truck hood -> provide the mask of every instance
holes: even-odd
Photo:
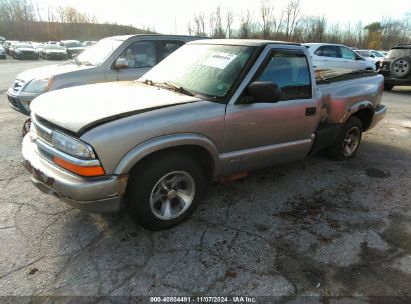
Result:
[[[53,91],[41,95],[33,100],[30,106],[32,113],[60,127],[75,133],[80,134],[94,126],[108,121],[160,108],[198,101],[202,99],[147,85],[137,82],[128,82],[118,82],[95,84],[76,87]]]
[[[72,63],[66,63],[51,65],[33,69],[28,70],[19,74],[16,79],[25,81],[26,82],[30,81],[35,78],[43,78],[62,74],[75,71],[87,69],[94,68],[93,66],[79,65]]]

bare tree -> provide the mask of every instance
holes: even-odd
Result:
[[[234,16],[232,11],[231,10],[227,10],[226,15],[226,31],[228,38],[231,38],[232,36],[232,25],[234,20]]]
[[[21,21],[36,21],[36,11],[34,7],[32,2],[28,0],[0,0],[0,21],[8,22]]]
[[[246,12],[246,13],[241,15],[239,31],[239,35],[238,33],[239,38],[247,39],[251,38],[253,33],[252,28],[252,18],[251,13],[248,9]]]
[[[187,30],[189,35],[192,36],[194,32],[194,28],[193,30],[190,20],[187,25]]]
[[[194,21],[193,19],[194,25],[194,34],[198,36],[206,36],[205,27],[205,15],[204,13],[194,14]]]
[[[285,33],[285,38],[287,41],[291,39],[294,31],[301,17],[301,7],[300,0],[291,0],[288,4],[285,10],[285,28],[286,26]]]
[[[262,37],[263,39],[267,39],[271,37],[272,32],[273,28],[273,8],[271,4],[266,0],[266,1],[262,2],[260,11],[261,15],[261,31]]]
[[[283,10],[282,9],[279,16],[277,19],[274,15],[273,18],[273,22],[272,20],[273,26],[273,30],[275,34],[273,38],[278,39],[280,38],[280,34],[283,28],[283,26],[285,11]]]
[[[66,7],[59,7],[57,11],[59,16],[60,21],[64,23],[95,23],[96,19],[94,16],[89,16],[88,14],[80,12],[73,7],[68,6]]]
[[[226,36],[226,32],[223,26],[223,24],[221,12],[221,8],[222,7],[218,6],[215,11],[214,14],[214,29],[213,34],[212,34],[214,38],[225,38]]]

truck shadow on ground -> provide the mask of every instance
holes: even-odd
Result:
[[[253,172],[245,179],[225,184],[212,184],[195,214],[186,223],[169,230],[158,232],[145,231],[130,220],[126,213],[111,215],[91,215],[72,210],[55,232],[64,231],[54,246],[69,248],[77,246],[62,269],[56,276],[54,292],[58,294],[95,291],[105,294],[154,294],[160,290],[167,290],[169,294],[228,293],[234,294],[239,290],[251,295],[301,296],[307,293],[326,297],[359,295],[370,296],[410,296],[411,272],[411,218],[407,195],[410,184],[408,167],[403,164],[411,162],[410,151],[366,139],[355,159],[343,162],[334,162],[317,155],[302,161]]]

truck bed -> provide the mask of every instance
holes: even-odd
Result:
[[[363,70],[343,69],[320,69],[315,71],[315,77],[317,85],[323,84],[327,84],[341,81],[361,78],[368,77],[372,77],[378,74],[376,71]]]
[[[316,78],[317,86],[321,92],[321,121],[333,124],[339,124],[344,122],[346,117],[351,113],[353,104],[363,104],[363,106],[371,104],[378,106],[381,100],[381,91],[383,87],[383,77],[374,71],[356,71],[344,69],[338,69],[334,70],[322,70],[316,71]]]

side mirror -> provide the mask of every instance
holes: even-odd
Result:
[[[273,103],[279,101],[281,96],[281,89],[277,84],[270,82],[257,81],[250,84],[247,88],[248,96],[244,98],[240,101],[241,104],[254,103]]]
[[[118,58],[115,63],[114,66],[115,69],[123,69],[128,68],[129,64],[128,66],[128,60],[125,58]]]
[[[358,55],[356,56],[356,60],[360,60],[364,61],[366,60],[362,57]]]

